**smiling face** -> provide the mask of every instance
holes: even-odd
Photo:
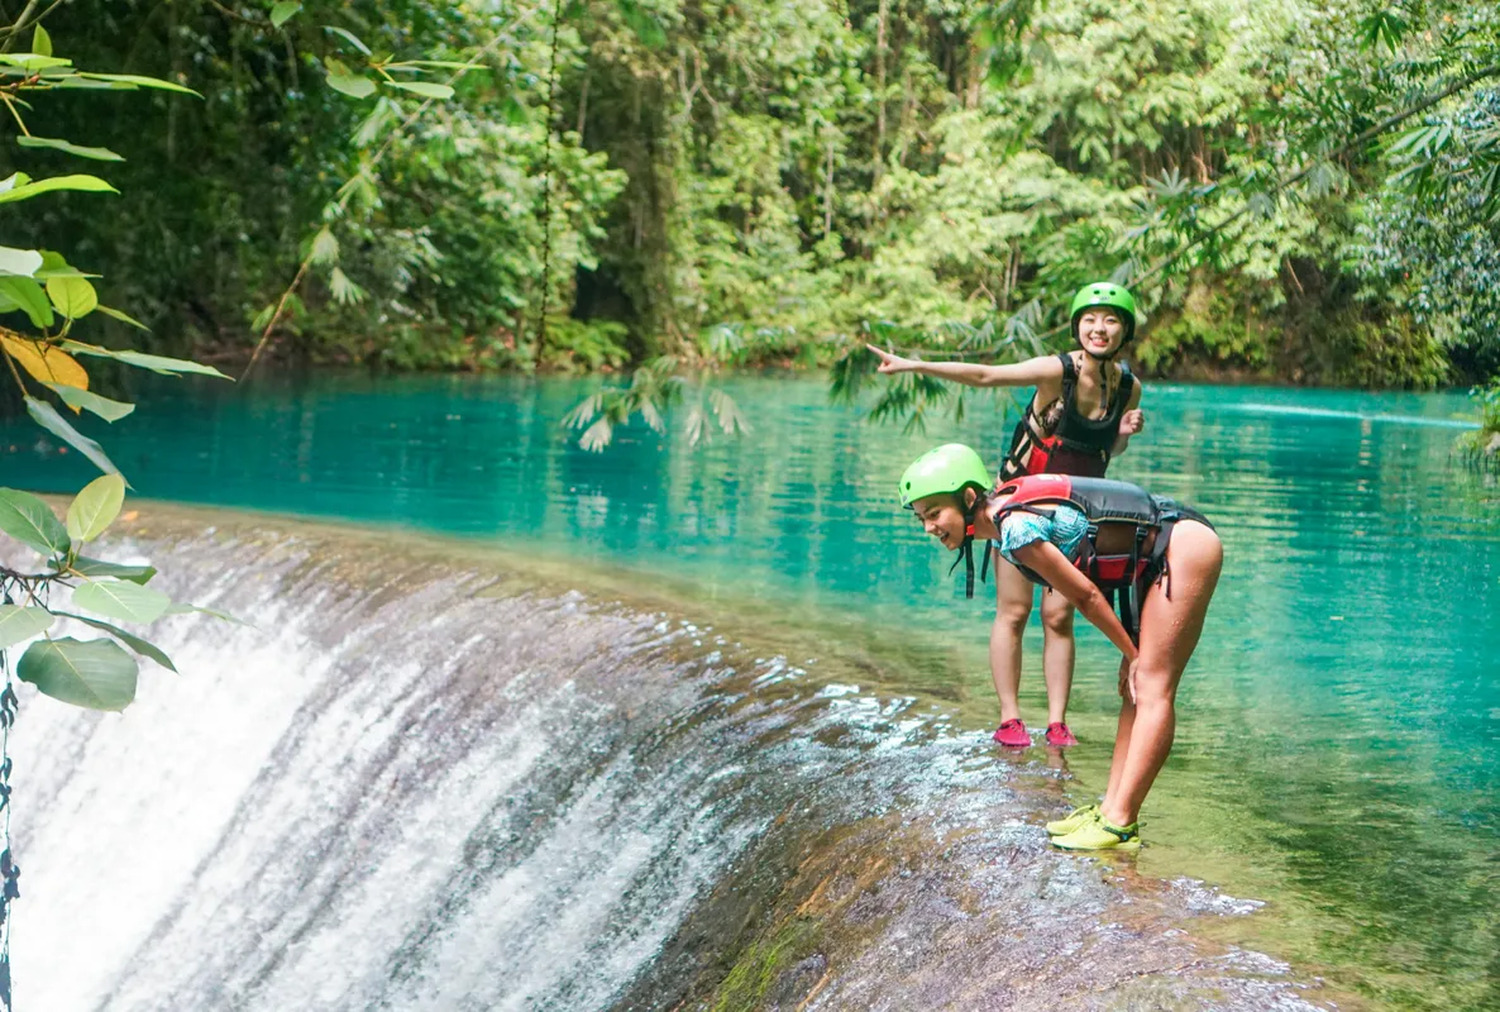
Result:
[[[937,494],[916,500],[911,506],[926,533],[936,538],[948,550],[958,550],[965,540],[967,525],[964,513],[964,502],[972,503],[976,493],[971,489],[965,489],[960,499],[960,494],[948,493]]]
[[[1124,318],[1120,312],[1108,306],[1087,307],[1078,317],[1076,330],[1077,338],[1084,351],[1096,357],[1106,358],[1114,354],[1122,344],[1126,327]]]

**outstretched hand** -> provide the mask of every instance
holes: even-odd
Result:
[[[1126,410],[1121,417],[1118,430],[1120,436],[1132,436],[1142,431],[1144,427],[1144,414],[1140,408]]]
[[[867,343],[866,347],[880,359],[880,363],[877,369],[879,373],[886,374],[910,371],[914,370],[918,364],[918,360],[906,358],[884,350],[872,344]]]

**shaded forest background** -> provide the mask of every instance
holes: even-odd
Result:
[[[1132,360],[1146,374],[1415,388],[1482,380],[1500,371],[1500,232],[1495,218],[1499,56],[1496,5],[1220,0],[1059,0],[984,4],[953,0],[585,0],[552,4],[405,2],[230,3],[217,0],[71,0],[47,16],[50,36],[80,67],[159,76],[197,89],[202,100],[161,92],[38,96],[54,135],[120,153],[109,173],[121,196],[59,194],[13,225],[8,243],[48,242],[105,274],[99,293],[153,328],[137,345],[218,362],[246,358],[293,279],[297,282],[267,341],[279,359],[419,369],[624,369],[670,355],[678,363],[828,365],[867,335],[935,353],[998,359],[1056,343],[1066,298],[1079,283],[1108,276],[1135,286],[1149,318]],[[9,148],[10,168],[38,176],[69,170],[61,152]],[[404,78],[391,59],[453,61]],[[425,82],[451,81],[450,98]]]

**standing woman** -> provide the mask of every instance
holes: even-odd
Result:
[[[1114,360],[1135,335],[1136,303],[1127,289],[1104,281],[1081,288],[1070,305],[1071,328],[1078,350],[1010,365],[992,366],[958,362],[927,362],[906,358],[869,346],[880,359],[879,373],[915,372],[978,387],[1036,386],[1023,417],[1014,429],[1011,446],[1000,472],[1002,480],[1026,474],[1057,473],[1103,477],[1110,459],[1126,450],[1131,436],[1143,429],[1142,388],[1125,364]],[[1001,709],[1001,722],[993,736],[1002,746],[1025,747],[1032,743],[1018,709],[1022,637],[1033,607],[1034,588],[1008,560],[1003,544],[995,544],[997,608],[990,643],[990,666]],[[1063,596],[1047,592],[1041,601],[1044,634],[1043,669],[1048,697],[1047,744],[1064,747],[1077,743],[1065,720],[1074,667],[1073,608]]]
[[[990,491],[989,472],[974,449],[948,443],[924,454],[903,473],[898,489],[903,506],[913,510],[927,532],[950,550],[968,550],[976,537],[1000,540],[1008,560],[1027,578],[1051,587],[1105,634],[1122,653],[1118,685],[1122,701],[1107,789],[1100,804],[1080,807],[1047,827],[1055,845],[1065,849],[1094,850],[1138,846],[1140,806],[1170,752],[1175,730],[1175,693],[1197,642],[1222,565],[1222,545],[1211,524],[1198,511],[1125,482],[1050,474],[1017,477]],[[1120,616],[1116,616],[1110,600],[1120,595]]]

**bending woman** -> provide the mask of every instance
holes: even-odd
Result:
[[[946,549],[970,551],[973,538],[998,540],[1003,554],[1029,579],[1050,586],[1107,636],[1122,653],[1118,682],[1122,703],[1106,793],[1101,803],[1082,807],[1047,827],[1055,845],[1066,849],[1089,850],[1139,846],[1139,809],[1170,751],[1175,732],[1175,690],[1197,643],[1222,564],[1222,545],[1212,526],[1200,512],[1125,482],[1051,474],[1020,476],[991,491],[989,473],[977,452],[960,444],[946,444],[924,454],[904,472],[899,487],[901,502]],[[1112,598],[1120,596],[1120,616],[1114,614]]]

